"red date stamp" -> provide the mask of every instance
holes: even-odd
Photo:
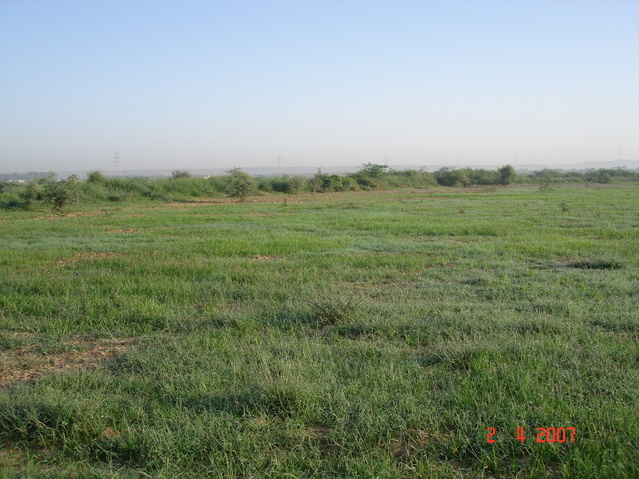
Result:
[[[576,434],[576,427],[538,427],[536,430],[536,442],[541,443],[555,443],[574,442]],[[496,443],[497,428],[492,427],[488,427],[487,442],[490,443]],[[527,440],[524,427],[516,427],[516,438],[522,443]]]

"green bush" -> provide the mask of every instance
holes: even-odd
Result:
[[[361,189],[368,190],[372,190],[383,189],[387,184],[383,181],[377,178],[369,177],[361,177],[356,180],[358,184]]]
[[[19,195],[24,202],[24,208],[30,208],[33,202],[39,198],[42,194],[42,189],[40,183],[36,180],[30,180],[24,187],[20,192]]]
[[[52,177],[47,177],[44,181],[44,190],[43,199],[46,204],[50,205],[53,210],[60,211],[78,198],[80,181],[76,175],[71,175],[65,180],[54,181]]]
[[[223,176],[212,176],[212,177],[205,179],[207,191],[209,191],[212,196],[216,196],[221,193],[225,193],[227,185],[227,177]]]
[[[363,164],[361,169],[349,176],[356,181],[359,187],[368,190],[384,188],[388,186],[387,180],[388,176],[388,165],[375,164],[370,162],[369,163]]]
[[[240,201],[244,201],[246,197],[256,193],[257,189],[257,183],[249,174],[242,172],[240,168],[235,168],[228,171],[229,176],[226,191],[229,196],[237,199]]]
[[[284,176],[272,178],[261,178],[259,188],[263,191],[273,191],[291,194],[298,194],[305,190],[307,185],[307,180],[302,176],[292,176],[284,175]]]
[[[470,179],[470,183],[473,185],[494,185],[498,184],[499,180],[498,172],[484,169],[474,169],[467,172]]]
[[[276,185],[279,178],[272,178],[258,177],[256,181],[257,182],[257,186],[259,190],[264,192],[283,191],[278,189],[276,191]]]
[[[458,169],[451,167],[445,167],[438,170],[434,173],[437,183],[443,186],[470,186],[472,183],[470,175],[472,171],[470,168]]]
[[[312,192],[321,192],[324,181],[324,177],[328,177],[328,175],[322,173],[320,168],[314,176],[308,180],[307,185],[308,190]]]
[[[81,183],[80,188],[80,196],[83,200],[88,201],[102,201],[106,199],[108,195],[108,191],[106,186],[102,184],[86,181]]]
[[[20,198],[19,196],[13,193],[4,192],[0,194],[0,206],[5,209],[15,209],[24,206],[24,202]]]
[[[498,170],[499,180],[499,184],[508,185],[517,182],[517,175],[514,169],[511,165],[506,165]]]
[[[389,187],[397,188],[406,187],[425,187],[437,185],[434,175],[432,173],[414,170],[402,170],[404,171],[391,170],[387,175],[385,179],[386,182]]]
[[[106,183],[107,179],[106,178],[99,170],[95,170],[88,173],[87,180],[90,183],[97,183],[102,184]]]

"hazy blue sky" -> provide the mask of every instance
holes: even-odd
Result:
[[[115,149],[121,152],[122,169],[276,166],[276,155],[282,154],[282,166],[335,166],[387,161],[391,165],[477,164],[534,163],[553,164],[616,159],[620,147],[623,158],[639,160],[639,0],[501,0],[497,1],[319,0],[62,1],[0,0],[0,171],[113,169]]]

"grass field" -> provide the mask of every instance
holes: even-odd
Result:
[[[639,189],[637,184],[600,187],[568,186],[542,192],[537,188],[461,189],[451,188],[255,197],[243,204],[217,199],[204,203],[79,205],[67,216],[38,211],[0,211],[0,473],[10,477],[127,478],[248,477],[517,478],[568,477],[639,478]]]

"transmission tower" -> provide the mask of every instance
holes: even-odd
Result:
[[[115,165],[116,177],[120,177],[120,155],[119,151],[116,150],[115,154],[114,152],[114,161]]]

